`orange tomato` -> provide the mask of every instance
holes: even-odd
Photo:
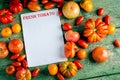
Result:
[[[113,24],[109,24],[108,27],[108,34],[114,34],[116,30],[116,26]]]
[[[77,57],[80,59],[85,59],[87,55],[86,50],[82,49],[80,49],[77,53]]]
[[[11,74],[10,75],[15,73],[15,67],[11,65],[9,66],[7,66],[5,70],[7,74]]]
[[[12,32],[16,34],[20,32],[21,31],[21,27],[20,24],[16,23],[12,25]]]
[[[12,29],[11,31],[10,27],[4,27],[3,29],[2,27],[1,34],[2,36],[6,38],[10,37],[12,34]]]
[[[50,74],[50,75],[54,76],[55,75],[58,73],[58,66],[55,64],[51,64],[48,66],[48,70]]]

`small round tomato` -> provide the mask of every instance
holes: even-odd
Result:
[[[86,50],[82,49],[80,49],[77,53],[77,57],[80,59],[85,59],[87,55]]]
[[[108,58],[109,54],[108,51],[103,47],[99,46],[95,48],[92,52],[92,57],[95,61],[100,63],[101,62],[105,62]]]
[[[80,34],[79,33],[75,31],[70,30],[65,33],[65,37],[66,41],[68,41],[77,42],[79,39],[80,38]]]
[[[6,69],[5,69],[7,74],[11,74],[10,75],[15,73],[15,67],[11,65],[9,66],[7,66]]]
[[[99,16],[103,15],[104,11],[104,8],[99,8],[97,12],[97,13]]]
[[[75,65],[76,65],[78,69],[82,69],[83,67],[81,63],[77,60],[75,60],[73,61]]]
[[[16,60],[20,62],[26,58],[26,54],[22,54],[17,58],[18,59]]]
[[[7,44],[4,42],[0,42],[0,58],[4,58],[8,56],[9,52],[7,48]]]
[[[12,29],[11,31],[10,27],[4,27],[3,29],[2,27],[1,34],[2,36],[6,38],[10,37],[12,34]]]
[[[11,40],[8,45],[8,50],[9,48],[10,52],[14,53],[18,53],[22,51],[23,49],[23,43],[20,39],[16,38],[12,40]]]
[[[62,27],[64,31],[65,30],[71,30],[72,29],[72,25],[70,23],[66,22],[67,23],[64,23]]]
[[[114,40],[114,45],[119,48],[120,48],[120,41],[117,39]]]
[[[108,34],[114,34],[116,30],[116,26],[113,24],[109,24],[108,27]]]
[[[52,64],[48,65],[48,70],[51,76],[52,75],[53,76],[57,74],[58,72],[58,66],[55,64]]]
[[[21,27],[20,24],[16,23],[12,25],[12,32],[16,34],[20,32],[21,31]]]

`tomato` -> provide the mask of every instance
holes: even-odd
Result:
[[[10,0],[10,2],[9,7],[11,12],[16,13],[21,12],[23,9],[23,5],[18,1],[14,0]]]
[[[104,18],[104,22],[108,25],[110,24],[110,16],[108,15],[107,14]]]
[[[117,39],[114,40],[114,45],[119,48],[120,48],[120,41]]]
[[[93,9],[94,8],[92,0],[81,0],[80,5],[81,8],[87,12],[91,12]]]
[[[0,42],[0,58],[4,58],[8,56],[9,52],[7,48],[7,44],[4,42]]]
[[[80,46],[83,48],[87,48],[88,46],[88,44],[83,40],[82,39],[78,40],[79,47]]]
[[[44,5],[44,9],[50,9],[55,7],[53,6],[55,6],[53,2],[49,2]]]
[[[20,54],[18,53],[14,53],[16,54],[11,54],[13,55],[9,58],[12,60],[14,60],[18,58]]]
[[[16,23],[12,25],[12,32],[16,34],[20,32],[21,31],[21,27],[20,24]]]
[[[57,74],[58,72],[58,66],[55,64],[51,64],[47,66],[49,67],[48,68],[49,74],[53,76]]]
[[[9,66],[7,66],[5,70],[7,74],[11,74],[10,75],[15,73],[15,67],[11,65]]]
[[[39,0],[31,0],[29,1],[37,2]]]
[[[63,0],[52,0],[50,1],[59,3],[65,1]]]
[[[18,59],[16,60],[20,62],[26,58],[26,54],[22,54],[17,58]]]
[[[33,11],[37,11],[41,10],[41,8],[38,3],[31,1],[30,1],[27,6],[29,10]]]
[[[85,59],[87,56],[86,50],[82,49],[80,49],[77,53],[77,57],[80,59]]]
[[[34,77],[38,76],[38,75],[40,71],[40,69],[39,68],[35,68],[32,72],[32,77]]]
[[[75,76],[78,70],[76,66],[73,62],[65,61],[67,62],[63,62],[59,64],[59,70],[62,75],[66,77],[71,77]]]
[[[41,3],[44,4],[48,3],[48,0],[41,0]]]
[[[22,51],[23,49],[23,43],[20,39],[16,38],[14,39],[13,39],[9,42],[8,47],[9,51],[13,53],[18,53]]]
[[[2,27],[1,34],[4,38],[7,38],[11,36],[12,34],[12,29],[11,31],[10,27],[4,27],[3,29]]]
[[[16,71],[18,71],[24,69],[24,68],[20,66],[21,67],[16,67]]]
[[[58,10],[58,15],[61,16],[63,15],[61,10]]]
[[[7,23],[13,22],[14,18],[13,14],[7,9],[1,9],[0,12],[0,22],[4,24],[9,24]]]
[[[29,69],[20,69],[22,70],[18,70],[16,73],[16,80],[31,80],[31,73]]]
[[[114,34],[116,30],[116,26],[113,24],[109,24],[108,27],[108,34]]]
[[[16,67],[20,67],[21,65],[21,63],[16,61],[11,63],[13,64],[12,65]]]
[[[28,68],[28,64],[26,60],[22,60],[22,64],[24,68]]]
[[[62,76],[64,75],[60,75],[62,74],[58,72],[57,75],[58,80],[64,80],[66,79]]]
[[[64,31],[65,30],[71,30],[72,28],[72,24],[71,24],[67,22],[65,23],[64,23],[62,27]]]
[[[61,8],[64,4],[64,0],[63,2],[59,2],[57,5],[57,8]]]
[[[99,8],[97,12],[98,15],[101,16],[102,16],[104,12],[104,8]]]
[[[66,57],[69,58],[73,58],[75,55],[75,53],[78,48],[74,42],[66,42],[66,44],[64,44],[64,52]]]
[[[80,34],[79,33],[75,31],[70,30],[65,33],[65,37],[66,41],[68,41],[77,42],[79,39],[80,38]]]
[[[75,60],[73,61],[75,65],[76,65],[78,69],[82,69],[83,67],[81,63],[77,60]]]
[[[109,52],[103,47],[100,46],[96,47],[94,50],[93,48],[92,55],[93,60],[95,60],[97,62],[102,63],[100,62],[105,62],[108,58],[109,56]]]
[[[76,20],[76,23],[75,21],[76,25],[80,25],[84,19],[84,17],[83,16],[79,16]]]

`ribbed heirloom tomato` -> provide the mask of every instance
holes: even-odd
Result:
[[[12,40],[11,40],[8,45],[8,50],[9,48],[10,52],[14,53],[18,53],[22,51],[23,47],[23,43],[20,39],[16,38]]]

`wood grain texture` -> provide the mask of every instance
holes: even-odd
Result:
[[[120,40],[120,7],[119,9],[120,5],[119,0],[93,0],[94,6],[94,10],[92,12],[88,13],[87,13],[81,9],[81,11],[80,15],[83,15],[85,18],[84,23],[87,19],[91,18],[95,18],[94,19],[101,16],[97,16],[96,14],[96,10],[101,7],[103,7],[105,10],[105,12],[103,16],[101,17],[103,17],[107,14],[109,14],[111,17],[111,23],[115,24],[117,28],[116,33],[112,35],[108,35],[107,37],[103,39],[99,42],[89,44],[89,47],[86,49],[87,51],[88,56],[87,57],[85,60],[80,60],[80,61],[83,65],[84,68],[81,70],[79,70],[76,76],[71,78],[66,78],[66,80],[76,80],[80,79],[97,80],[116,80],[120,79],[120,74],[111,76],[107,76],[98,78],[94,78],[92,77],[97,77],[110,74],[119,73],[120,73],[120,49],[115,47],[113,44],[113,40],[116,39]],[[95,62],[91,59],[91,51],[97,46],[102,46],[109,50],[110,54],[109,56],[109,60],[104,63],[101,63],[99,64]],[[0,79],[5,80],[16,80],[15,77],[15,75],[7,75],[5,72],[5,67],[11,63],[12,62],[9,58],[11,54],[11,52],[8,57],[4,59],[0,59]],[[57,78],[49,75],[47,68],[47,65],[43,66],[40,66],[41,70],[41,73],[36,77],[31,80],[57,80]],[[84,24],[82,24],[79,26],[75,26],[74,21],[75,23],[75,19],[71,20],[66,19],[65,17],[61,17],[61,23],[63,24],[65,22],[69,22],[73,24],[73,30],[75,31],[79,31],[79,33],[82,33],[84,28],[83,27]],[[16,22],[21,24],[20,18],[20,14],[24,13],[31,12],[27,9],[24,9],[22,13],[21,11],[19,14],[14,14],[15,19],[12,23],[4,25],[0,23],[0,32],[2,28],[6,26],[10,26],[14,23],[16,23]],[[8,43],[11,39],[15,38],[19,38],[23,40],[23,34],[22,32],[18,34],[14,34],[9,38],[4,38],[0,36],[0,41],[4,41]],[[1,0],[0,1],[0,8],[2,8],[1,3],[2,3]],[[26,51],[24,50],[20,53],[24,53]],[[75,59],[70,59],[68,60],[72,61]],[[74,0],[77,1],[79,3],[80,0]],[[5,5],[2,5],[6,7],[7,7],[6,3]],[[88,78],[92,78],[93,79],[88,79]],[[31,70],[34,68],[30,68]],[[42,10],[44,10],[43,8]],[[63,32],[64,34],[64,31]]]

